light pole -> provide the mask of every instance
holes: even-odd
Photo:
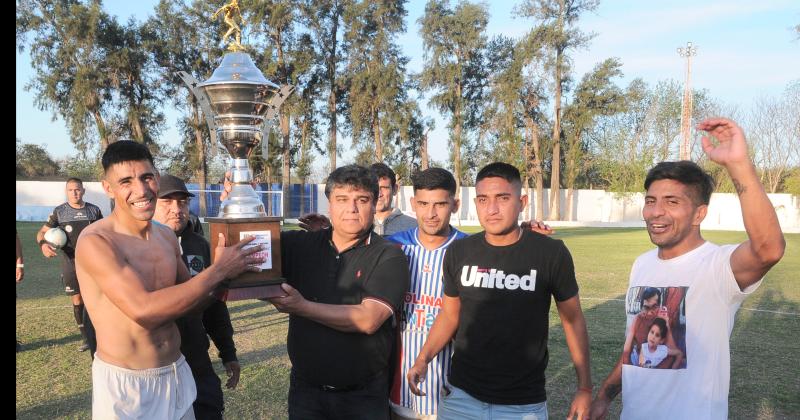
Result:
[[[697,49],[691,42],[687,42],[686,48],[681,47],[677,48],[677,52],[681,57],[685,57],[687,61],[686,74],[682,107],[681,122],[681,142],[679,154],[680,160],[690,160],[691,156],[689,139],[690,135],[690,131],[692,108],[692,99],[690,82],[691,70],[691,57],[697,54]]]

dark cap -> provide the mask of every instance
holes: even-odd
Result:
[[[160,188],[158,194],[158,198],[163,198],[166,196],[176,193],[182,193],[189,197],[194,197],[195,195],[191,193],[187,190],[186,186],[183,180],[174,176],[170,175],[161,175],[159,182]]]

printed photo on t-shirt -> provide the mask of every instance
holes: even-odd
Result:
[[[660,287],[638,286],[629,289],[626,298],[627,332],[623,352],[623,364],[646,368],[669,369],[686,369],[688,358],[686,351],[686,332],[685,299],[688,287]]]

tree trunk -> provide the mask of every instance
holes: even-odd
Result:
[[[327,59],[327,73],[329,85],[328,111],[329,111],[328,147],[330,162],[330,172],[336,169],[337,135],[337,122],[336,105],[337,101],[336,92],[336,52],[338,24],[338,14],[334,14],[331,33],[330,49],[331,47],[330,55]]]
[[[456,103],[454,108],[453,147],[453,163],[456,186],[457,199],[458,197],[460,200],[461,190],[461,181],[462,177],[461,170],[461,166],[460,149],[462,141],[462,127],[461,116],[462,112],[461,105],[461,85],[456,83]],[[461,226],[461,213],[460,210],[457,214],[458,225]]]
[[[428,147],[428,135],[429,131],[425,131],[422,136],[420,150],[420,156],[421,160],[420,165],[421,170],[426,170],[429,168]]]
[[[98,108],[93,108],[92,112],[97,128],[101,143],[101,152],[104,152],[110,143],[110,139],[104,121],[100,112]]]
[[[290,116],[288,110],[284,110],[280,118],[280,125],[282,136],[282,153],[283,157],[282,176],[282,199],[283,217],[290,217],[290,212],[291,208],[290,203],[291,170],[290,159]]]
[[[382,139],[380,127],[380,123],[378,114],[378,110],[374,107],[371,107],[372,119],[372,127],[375,146],[375,153],[376,161],[381,163],[384,161],[383,156]]]
[[[562,83],[561,77],[562,51],[557,51],[554,82],[555,82],[554,118],[553,133],[553,148],[551,169],[550,202],[549,220],[561,220],[560,213],[560,131],[561,117],[560,119],[561,105]]]
[[[201,190],[199,197],[199,217],[208,217],[207,208],[207,198],[205,192],[207,181],[207,161],[205,147],[205,141],[201,127],[202,127],[200,112],[195,97],[190,94],[190,100],[192,111],[192,123],[197,150],[198,166],[195,175]],[[215,145],[210,146],[215,148]]]

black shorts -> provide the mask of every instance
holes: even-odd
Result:
[[[62,258],[62,272],[61,276],[63,284],[65,289],[65,293],[69,296],[80,294],[79,285],[75,268],[74,260],[67,258]]]

